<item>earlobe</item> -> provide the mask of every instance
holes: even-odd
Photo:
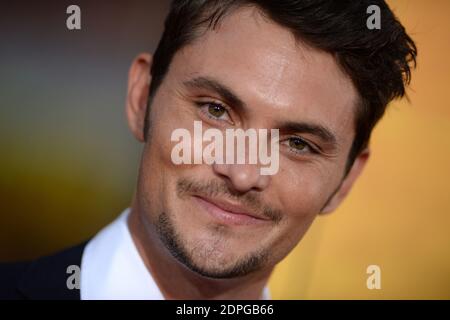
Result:
[[[137,140],[144,143],[144,137],[145,117],[150,83],[151,79],[150,71],[152,60],[152,56],[148,53],[140,53],[133,61],[129,71],[126,105],[126,112],[128,124],[131,131]]]
[[[341,183],[337,190],[334,194],[329,200],[323,209],[321,210],[320,214],[327,214],[332,212],[339,206],[349,193],[352,187],[357,179],[360,175],[364,168],[370,155],[370,149],[367,147],[358,155],[353,164],[350,170],[346,176]]]

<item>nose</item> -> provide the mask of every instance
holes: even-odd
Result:
[[[270,179],[270,175],[260,175],[260,166],[253,164],[220,164],[214,163],[212,166],[214,173],[218,175],[223,179],[225,179],[227,183],[232,188],[239,192],[245,193],[251,190],[259,191],[263,191],[269,185]]]

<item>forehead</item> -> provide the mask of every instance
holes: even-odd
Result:
[[[263,116],[267,119],[312,121],[325,125],[334,130],[337,136],[353,133],[354,110],[358,96],[350,79],[339,67],[332,55],[312,48],[296,40],[293,34],[287,29],[282,27],[263,16],[259,10],[253,7],[244,7],[236,10],[224,18],[214,30],[209,30],[193,42],[177,52],[171,64],[169,74],[171,81],[182,82],[198,76],[214,77],[231,89],[251,108],[250,112]]]

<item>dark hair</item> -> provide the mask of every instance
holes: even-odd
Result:
[[[262,13],[278,24],[287,28],[300,40],[315,48],[326,51],[334,56],[338,64],[351,79],[360,96],[355,118],[355,138],[348,157],[347,166],[348,171],[359,153],[367,146],[374,126],[383,115],[389,102],[405,95],[405,87],[411,80],[411,66],[415,67],[416,63],[417,49],[414,43],[388,6],[383,0],[230,0],[174,0],[171,5],[170,11],[166,19],[164,32],[154,55],[151,70],[152,80],[149,91],[149,101],[144,131],[146,136],[148,129],[148,110],[152,99],[163,79],[176,52],[200,36],[203,31],[215,28],[217,24],[225,15],[242,6],[254,6],[260,9]],[[367,8],[371,5],[377,5],[380,9],[381,28],[372,30],[367,27]]]

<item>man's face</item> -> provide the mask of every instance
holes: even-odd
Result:
[[[143,152],[137,192],[137,199],[141,214],[152,230],[157,232],[170,252],[189,268],[203,275],[213,277],[233,277],[259,270],[270,269],[288,254],[300,240],[319,212],[340,192],[347,158],[354,136],[354,117],[357,94],[350,80],[340,69],[332,56],[297,42],[289,31],[262,17],[257,9],[245,8],[236,11],[224,18],[216,30],[208,31],[194,42],[176,53],[168,71],[151,104],[148,138]],[[259,165],[213,164],[174,164],[171,158],[172,149],[176,143],[170,140],[174,129],[184,128],[193,133],[194,121],[202,121],[204,131],[209,128],[226,129],[279,129],[279,171],[274,175],[260,175]],[[219,208],[252,215],[226,213]]]

